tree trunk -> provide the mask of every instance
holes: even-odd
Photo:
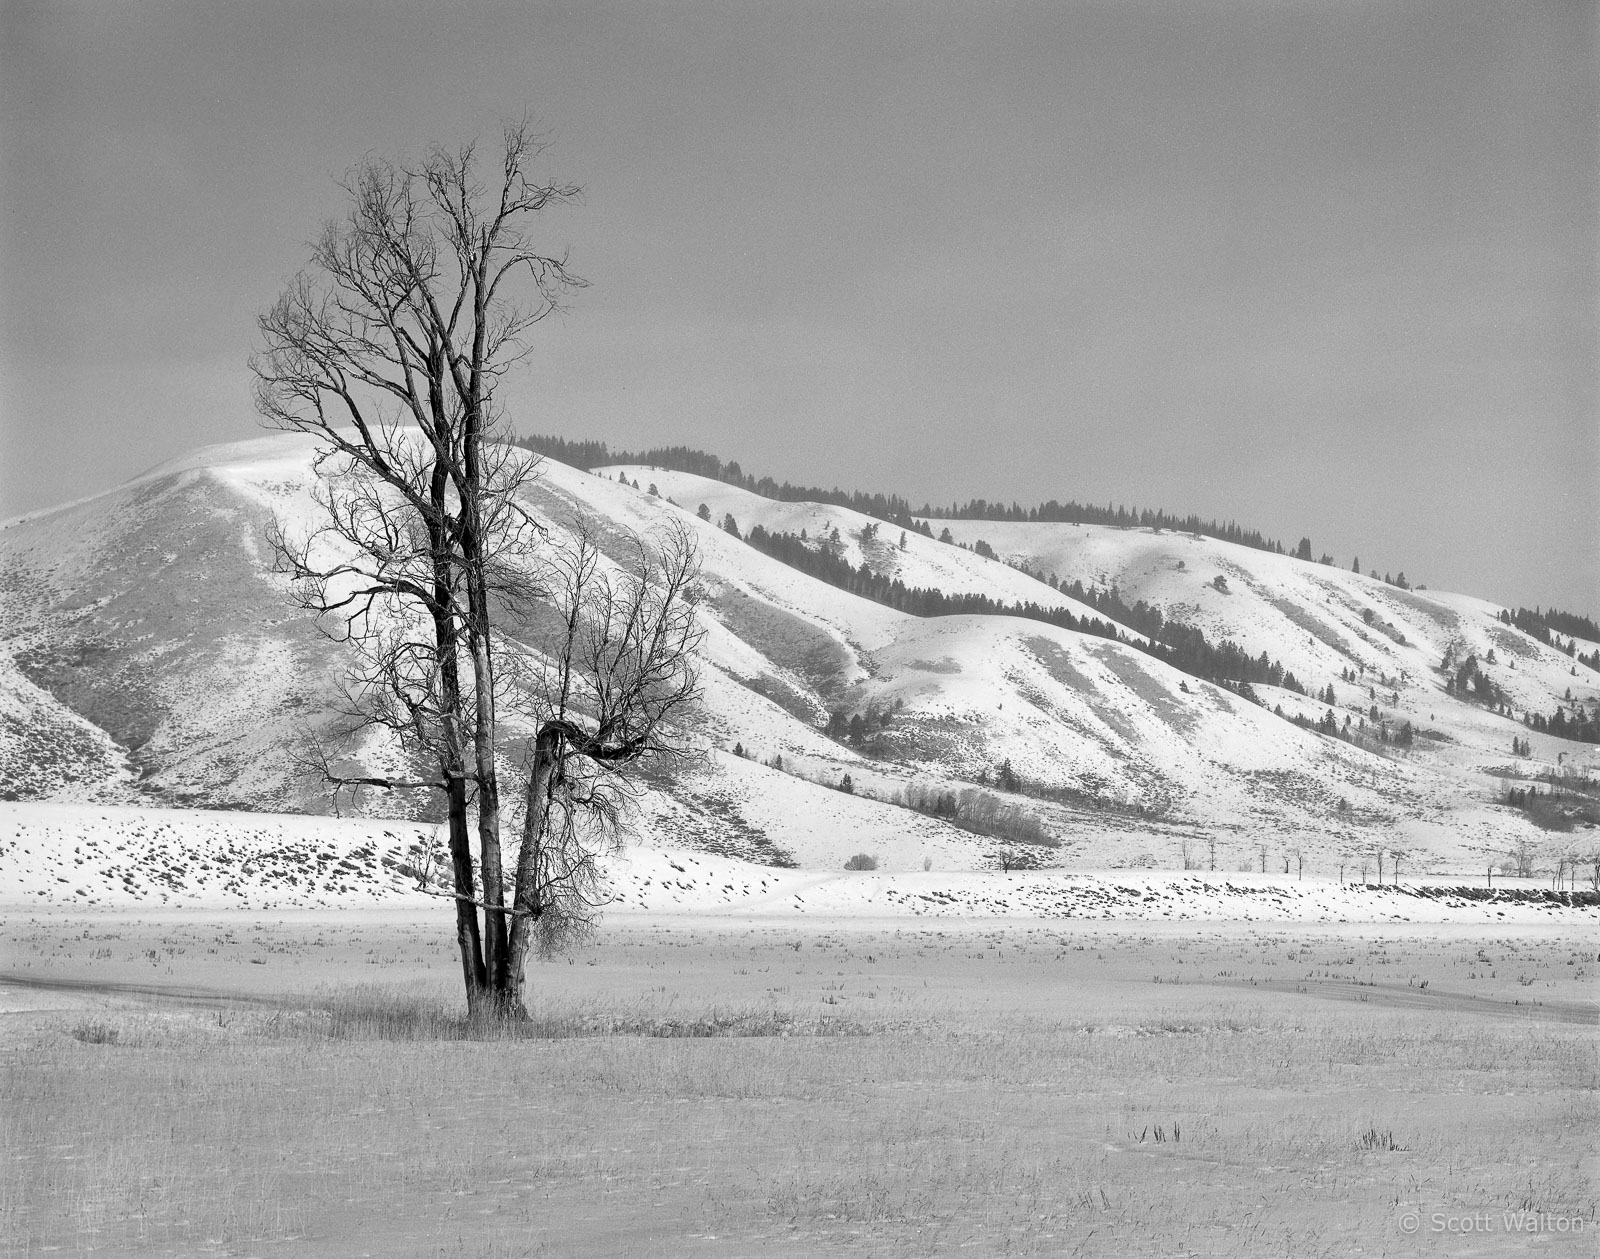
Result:
[[[488,980],[476,906],[477,895],[472,864],[466,776],[460,731],[451,715],[460,712],[459,637],[451,611],[453,596],[449,563],[444,559],[442,513],[429,524],[433,559],[432,619],[439,672],[440,706],[444,716],[442,734],[449,840],[456,905],[457,935],[469,1012],[476,1012]],[[443,467],[437,457],[429,493],[436,504],[444,504],[448,488]]]
[[[477,817],[485,932],[485,960],[490,987],[499,992],[505,986],[507,961],[507,916],[504,910],[504,888],[500,834],[501,818],[494,755],[493,675],[486,640],[480,633],[471,645],[476,697],[474,744],[475,775],[477,786]]]
[[[490,614],[485,578],[486,557],[481,497],[483,487],[481,366],[484,352],[485,320],[482,260],[474,283],[476,301],[469,377],[463,382],[459,364],[452,364],[452,372],[464,403],[461,455],[463,477],[459,487],[461,523],[459,544],[462,552],[467,604],[467,641],[474,681],[473,748],[477,793],[478,835],[484,911],[485,957],[489,984],[498,1004],[503,1000],[508,981],[508,940],[500,833],[501,814],[495,761],[496,721]]]
[[[523,834],[516,867],[513,912],[506,958],[507,964],[503,989],[503,1001],[508,1013],[518,1017],[526,1017],[525,990],[526,958],[538,918],[545,908],[541,901],[539,883],[541,873],[539,855],[549,821],[550,783],[560,759],[563,732],[548,723],[537,735],[526,791]]]
[[[470,1012],[475,1011],[487,982],[476,908],[472,902],[476,899],[470,847],[465,781],[458,774],[450,778],[447,793],[448,800],[449,842],[456,899],[457,938],[462,961],[464,983]]]

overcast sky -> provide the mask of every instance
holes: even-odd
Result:
[[[782,479],[950,498],[1111,500],[1228,518],[1441,588],[1600,614],[1600,425],[1596,381],[1597,104],[1594,3],[1238,0],[1082,3],[233,3],[203,0],[109,4],[0,1],[1,517],[99,491],[191,446],[255,435],[246,367],[256,316],[306,258],[306,240],[341,204],[333,179],[370,150],[403,157],[531,110],[555,140],[550,171],[585,185],[584,203],[547,219],[548,238],[591,283],[542,344],[513,397],[518,428],[622,444],[690,443]]]

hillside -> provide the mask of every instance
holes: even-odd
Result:
[[[1441,663],[1475,654],[1514,710],[1551,711],[1570,688],[1578,706],[1600,696],[1593,670],[1495,620],[1500,608],[1465,596],[1402,591],[1365,577],[1209,538],[1153,530],[955,520],[938,523],[971,547],[982,538],[1008,563],[879,522],[843,507],[775,501],[698,475],[632,466],[586,472],[547,460],[527,503],[558,534],[580,512],[613,531],[687,520],[702,549],[705,701],[694,725],[705,758],[674,781],[651,782],[639,799],[638,827],[648,840],[759,862],[836,870],[852,852],[874,852],[888,869],[977,869],[997,864],[1181,867],[1184,857],[1234,870],[1262,855],[1328,875],[1383,848],[1415,868],[1476,870],[1520,847],[1594,846],[1591,838],[1552,836],[1500,801],[1505,784],[1547,771],[1592,776],[1600,748],[1534,733],[1530,757],[1511,755],[1522,722],[1446,692]],[[96,498],[1,525],[0,790],[17,799],[126,801],[293,812],[327,812],[325,792],[296,765],[297,750],[332,718],[340,654],[288,601],[264,540],[269,521],[310,519],[310,446],[300,438],[272,437],[196,453]],[[1330,738],[1288,718],[1322,719],[1327,706],[1292,692],[1257,687],[1264,706],[1177,670],[1134,645],[1013,616],[916,617],[851,594],[774,560],[718,526],[730,514],[738,526],[830,540],[847,561],[918,586],[1100,617],[1104,614],[1020,570],[1117,590],[1207,634],[1280,660],[1316,693],[1330,683],[1358,738]],[[418,818],[426,802],[369,794],[358,806],[371,814]],[[1418,732],[1406,749],[1358,735],[1407,722]],[[861,718],[855,740],[824,734],[832,714]],[[373,765],[397,765],[399,749],[371,743],[362,754]]]
[[[1548,714],[1572,697],[1573,706],[1591,709],[1600,694],[1600,673],[1499,620],[1500,606],[1465,595],[1400,588],[1351,571],[1192,535],[1148,530],[1050,524],[954,521],[948,523],[957,542],[986,541],[1003,561],[1038,572],[1070,574],[1102,588],[1116,588],[1126,602],[1142,601],[1214,638],[1230,638],[1252,654],[1263,650],[1282,658],[1314,695],[1333,685],[1339,714],[1369,712],[1374,702],[1389,725],[1409,720],[1421,731],[1442,735],[1433,751],[1451,763],[1466,765],[1507,760],[1513,736],[1531,738],[1533,763],[1554,768],[1558,758],[1587,759],[1570,741],[1527,733],[1521,714]],[[1481,672],[1502,693],[1512,712],[1505,716],[1445,693],[1446,676],[1474,656]],[[1316,717],[1323,707],[1297,696],[1273,695],[1271,701]]]

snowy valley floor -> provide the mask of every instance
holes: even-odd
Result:
[[[595,941],[566,960],[534,967],[536,1036],[506,1041],[462,1038],[448,913],[438,902],[393,901],[338,908],[38,904],[5,909],[0,935],[0,1038],[7,1151],[0,1191],[0,1246],[8,1253],[303,1256],[738,1255],[1591,1255],[1600,1229],[1595,981],[1600,935],[1594,913],[1512,906],[1517,922],[1484,921],[1472,905],[1445,922],[1175,921],[908,914],[870,901],[847,912],[736,912],[708,897],[670,908],[612,909]],[[1006,875],[975,875],[993,899],[1011,895]]]

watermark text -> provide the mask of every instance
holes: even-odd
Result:
[[[1592,1221],[1580,1217],[1530,1211],[1481,1211],[1469,1212],[1423,1211],[1409,1208],[1399,1216],[1399,1229],[1406,1234],[1442,1234],[1453,1235],[1514,1233],[1580,1235]]]

